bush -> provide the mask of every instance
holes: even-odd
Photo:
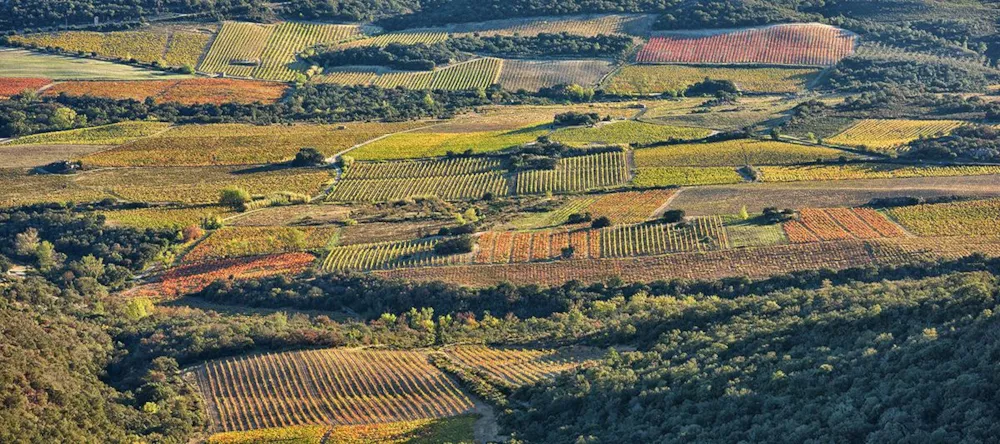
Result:
[[[300,149],[293,160],[292,165],[298,167],[313,166],[325,164],[325,156],[315,148],[307,147]]]
[[[219,204],[233,209],[237,211],[243,211],[247,202],[250,202],[252,199],[251,195],[244,189],[236,187],[227,187],[221,191],[220,195]]]
[[[774,224],[798,219],[798,212],[793,209],[789,209],[779,210],[775,207],[768,207],[763,209],[763,218],[768,222]]]
[[[205,233],[203,229],[197,225],[192,224],[186,227],[182,230],[182,234],[184,242],[187,243],[193,241],[202,237]]]
[[[738,94],[739,91],[736,85],[730,80],[714,80],[706,77],[703,81],[693,84],[685,90],[685,95],[690,97],[699,96],[718,96],[721,94]]]
[[[457,238],[445,240],[435,245],[434,250],[435,254],[440,255],[447,255],[467,253],[472,252],[474,241],[471,236],[463,236]]]
[[[584,113],[572,111],[569,112],[561,113],[554,115],[554,122],[555,126],[593,125],[601,120],[599,114],[595,113]]]
[[[584,213],[574,213],[569,215],[567,219],[567,224],[576,224],[588,222],[592,221],[592,215],[588,212]]]
[[[663,215],[661,219],[663,222],[670,223],[677,223],[683,221],[686,216],[685,210],[676,209],[678,210],[667,210]]]
[[[610,218],[606,216],[602,216],[593,220],[591,227],[594,228],[602,228],[611,226],[612,222]]]

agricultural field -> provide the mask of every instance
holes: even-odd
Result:
[[[412,132],[392,135],[366,144],[350,152],[349,155],[357,160],[387,160],[408,159],[445,156],[449,153],[464,153],[470,151],[475,154],[494,152],[533,141],[549,132],[548,125],[535,125],[507,130],[460,132],[431,132],[437,128],[429,128],[424,132]]]
[[[77,175],[71,179],[74,185],[88,189],[92,193],[105,197],[111,195],[128,201],[149,202],[169,202],[189,204],[217,203],[222,188],[239,187],[254,195],[269,195],[279,192],[288,192],[311,195],[320,191],[323,185],[332,179],[329,171],[314,169],[290,169],[270,171],[244,171],[238,168],[226,167],[190,167],[186,168],[166,167],[151,168],[102,169]]]
[[[117,145],[124,144],[137,139],[154,135],[165,131],[170,127],[170,123],[156,122],[134,121],[132,122],[123,122],[101,126],[84,128],[31,135],[15,139],[8,144],[13,145],[30,145],[34,144],[57,145]]]
[[[79,158],[97,152],[112,148],[112,145],[48,144],[16,145],[6,144],[0,144],[0,168],[29,168],[42,166],[62,160]]]
[[[41,77],[57,80],[138,80],[179,79],[190,78],[191,76],[141,68],[101,60],[45,54],[22,50],[0,48],[0,77]]]
[[[558,207],[549,211],[529,212],[525,213],[514,219],[510,223],[513,228],[520,230],[526,230],[550,227],[565,224],[571,214],[584,214],[590,206],[599,199],[596,195],[585,195],[583,196],[574,196],[566,198]],[[612,193],[605,196],[614,196],[622,193]]]
[[[506,176],[502,172],[490,171],[480,173],[408,178],[362,179],[346,179],[338,181],[329,195],[327,200],[346,202],[379,202],[396,200],[419,196],[436,196],[445,200],[457,200],[480,199],[487,193],[491,193],[495,196],[506,196],[508,192],[508,184]]]
[[[910,206],[894,208],[887,211],[893,219],[915,234],[922,236],[1000,235],[1000,200],[992,199],[990,200],[970,201],[936,204]]]
[[[503,67],[498,82],[505,90],[513,91],[524,90],[533,92],[545,87],[549,87],[559,84],[576,84],[584,86],[595,86],[613,69],[613,65],[609,62],[601,60],[518,60],[508,59],[503,61]]]
[[[851,239],[875,239],[887,237],[902,237],[906,235],[905,231],[876,211],[865,208],[852,209],[846,208],[831,208],[827,209],[805,208],[801,210],[799,219],[782,223],[790,243],[797,243]]]
[[[818,24],[783,24],[741,30],[712,32],[698,31],[666,32],[655,34],[636,56],[637,62],[642,63],[732,64],[753,64],[823,66],[833,65],[854,51],[855,37],[852,33],[831,26]]]
[[[707,251],[730,248],[721,217],[713,217],[693,218],[688,226],[655,223],[631,225],[621,225],[601,229],[601,257],[612,258],[698,251]]]
[[[478,34],[483,36],[498,35],[508,35],[532,36],[542,33],[560,33],[564,32],[575,35],[588,36],[622,34],[640,36],[647,36],[656,16],[648,15],[626,14],[612,14],[610,15],[596,15],[541,17],[518,19],[508,19],[494,20],[482,22],[453,24],[438,28],[430,28],[426,30],[437,30],[456,35]]]
[[[433,32],[408,31],[404,32],[397,32],[387,33],[372,37],[366,38],[360,38],[340,43],[332,46],[338,48],[361,47],[371,46],[384,47],[390,44],[395,43],[406,45],[425,44],[431,44],[445,41],[448,37],[447,33],[443,32]]]
[[[329,204],[296,206],[280,206],[264,208],[251,212],[240,213],[231,219],[227,220],[227,224],[233,226],[276,226],[280,225],[297,226],[311,226],[328,225],[342,222],[350,216],[351,208]]]
[[[595,350],[583,349],[532,349],[494,348],[478,345],[459,345],[442,349],[443,354],[459,365],[484,372],[491,378],[513,386],[527,385],[586,364],[587,360],[599,357]]]
[[[739,130],[749,127],[765,126],[770,122],[781,121],[787,112],[806,99],[780,96],[742,96],[736,102],[713,106],[707,106],[710,98],[691,98],[667,101],[661,104],[655,105],[642,115],[641,120],[664,125],[683,126],[709,128],[721,131]]]
[[[395,123],[368,122],[348,123],[336,125],[312,125],[264,126],[237,124],[181,125],[155,136],[84,158],[86,164],[104,166],[190,166],[213,165],[248,165],[280,162],[292,159],[301,147],[312,147],[329,156],[358,144],[384,135],[419,127],[425,123],[408,121]]]
[[[707,78],[718,80],[729,80],[735,83],[740,90],[749,93],[795,93],[803,91],[819,74],[820,70],[805,68],[746,67],[712,67],[673,65],[625,65],[620,68],[602,84],[602,88],[609,93],[623,95],[644,95],[670,92],[681,93],[690,86]]]
[[[670,145],[652,148],[635,149],[635,165],[640,168],[651,167],[666,167],[689,166],[717,167],[728,166],[735,167],[747,165],[777,165],[807,163],[819,160],[832,161],[843,157],[849,159],[858,158],[856,154],[831,148],[793,144],[779,141],[744,139],[737,139],[718,142]]]
[[[239,431],[300,425],[343,425],[385,423],[447,417],[470,412],[474,404],[448,376],[430,364],[423,353],[411,351],[341,349],[325,349],[246,356],[207,362],[195,371],[199,389],[205,396],[213,428],[218,431]]]
[[[782,182],[824,180],[868,179],[889,178],[929,177],[981,175],[993,175],[1000,174],[1000,166],[978,166],[974,165],[944,166],[931,166],[919,167],[891,164],[847,164],[843,165],[775,166],[760,166],[761,178],[764,182]]]
[[[601,257],[601,234],[599,230],[589,229],[568,230],[564,229],[535,231],[488,231],[479,236],[477,240],[477,249],[473,258],[473,264],[495,264],[522,263],[534,261],[546,261],[556,259],[596,259]]]
[[[726,184],[739,183],[745,180],[735,168],[723,167],[643,167],[637,169],[636,176],[631,183],[638,187],[658,187]]]
[[[160,102],[176,102],[187,105],[203,103],[219,104],[228,103],[274,103],[283,96],[288,87],[282,83],[260,81],[214,78],[200,78],[196,79],[161,81],[80,81],[60,82],[45,90],[44,96],[57,96],[63,93],[74,96],[86,95],[119,99],[131,99],[142,101],[150,97]]]
[[[0,78],[0,99],[6,99],[26,91],[34,92],[47,85],[52,83],[51,79],[43,78]]]
[[[711,135],[712,131],[698,128],[674,127],[628,120],[624,121],[602,122],[594,127],[577,127],[560,129],[551,134],[550,139],[570,146],[611,145],[617,144],[626,145],[637,144],[642,145],[660,142],[690,140],[700,139]]]
[[[434,246],[440,239],[434,239],[407,241],[397,241],[368,244],[360,244],[332,247],[323,262],[321,268],[325,271],[367,271],[381,269],[434,266],[465,264],[470,263],[471,256],[467,254],[442,256],[434,253]]]
[[[410,444],[431,444],[440,443],[471,444],[473,440],[473,429],[477,416],[473,415],[461,415],[453,417],[363,425],[313,426],[297,426],[238,432],[226,432],[214,434],[208,438],[208,444],[258,444],[262,442],[277,442],[293,444],[320,444],[324,442],[343,444],[371,444],[375,443]]]
[[[948,120],[899,120],[865,119],[834,136],[824,141],[831,144],[848,146],[887,153],[896,153],[905,145],[910,142],[921,138],[948,134],[952,130],[964,124],[960,121]]]
[[[225,22],[211,46],[203,61],[198,66],[199,71],[209,73],[223,73],[229,76],[246,77],[269,80],[293,81],[300,76],[305,77],[305,66],[297,66],[297,54],[309,47],[319,44],[340,42],[357,36],[361,31],[354,25],[335,25],[306,23],[284,22],[272,25],[240,22]]]
[[[94,54],[102,58],[127,61],[132,60],[147,63],[161,62],[168,66],[195,66],[211,37],[210,33],[182,30],[174,30],[166,28],[152,28],[147,30],[110,32],[69,31],[56,33],[17,35],[9,37],[11,41],[21,45],[40,48],[53,47],[69,53]]]
[[[725,226],[726,237],[731,248],[763,247],[784,244],[788,244],[788,238],[780,224],[762,224],[752,220],[745,221],[726,221]]]
[[[227,217],[234,215],[228,208],[217,206],[197,206],[193,207],[156,207],[120,210],[112,210],[102,212],[110,225],[135,227],[140,229],[151,228],[182,228],[200,224],[202,220],[216,216]]]
[[[327,247],[337,235],[338,227],[227,227],[216,230],[183,256],[183,263],[194,263],[212,260],[295,252],[321,250]]]
[[[0,207],[8,207],[46,202],[56,202],[60,203],[73,202],[85,202],[101,200],[112,196],[102,190],[90,188],[79,185],[71,177],[63,175],[44,175],[32,174],[20,168],[0,169]]]
[[[584,191],[594,189],[618,187],[627,183],[630,178],[626,152],[608,152],[605,153],[563,158],[558,161],[555,170],[531,170],[518,172],[515,179],[517,194],[537,194],[549,192],[558,193]]]
[[[385,88],[395,88],[400,86],[411,89],[431,89],[456,90],[486,88],[498,81],[503,68],[503,60],[496,58],[479,58],[436,69],[432,71],[408,72],[391,72],[378,75],[372,82],[373,85]]]
[[[169,269],[154,278],[153,282],[129,290],[125,295],[131,297],[148,297],[152,299],[172,299],[202,290],[210,284],[218,280],[244,280],[279,275],[294,276],[304,271],[315,263],[316,257],[307,253],[286,253],[273,255],[233,258],[180,265]]]
[[[358,162],[350,166],[344,175],[344,180],[355,179],[379,179],[435,177],[482,173],[499,170],[501,166],[501,160],[493,158],[467,157],[465,158],[450,158],[439,160],[416,161],[378,162]]]
[[[594,217],[608,217],[616,224],[631,224],[643,222],[656,216],[656,212],[664,206],[674,195],[674,190],[667,189],[659,190],[631,191],[603,194],[595,197],[592,202],[583,208],[583,212],[589,212]]]

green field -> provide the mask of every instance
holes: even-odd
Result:
[[[96,127],[85,128],[37,134],[16,139],[10,143],[15,145],[43,144],[120,145],[136,139],[153,135],[163,131],[170,127],[170,123],[158,122],[137,122],[124,122]]]
[[[190,78],[192,76],[143,69],[121,64],[90,59],[36,53],[24,50],[0,49],[0,77],[42,77],[60,80],[163,80]]]
[[[831,161],[841,157],[854,158],[859,156],[849,152],[830,148],[801,145],[768,140],[738,139],[728,141],[698,144],[685,144],[671,145],[653,148],[637,149],[635,153],[636,166],[643,167],[702,166],[706,167],[756,165],[780,165],[812,162],[818,160]]]
[[[474,153],[483,153],[496,151],[534,141],[549,132],[547,124],[506,131],[459,132],[451,133],[413,132],[394,135],[372,142],[350,152],[350,156],[358,160],[389,160],[445,156],[448,152],[462,153],[470,150]]]
[[[637,174],[633,181],[634,186],[642,187],[680,186],[722,184],[740,183],[744,180],[734,168],[718,167],[646,167],[637,169]]]
[[[676,140],[697,140],[708,136],[713,132],[707,129],[666,126],[640,122],[630,120],[624,121],[603,123],[596,127],[580,128],[568,128],[555,131],[550,138],[554,141],[574,146],[621,144],[646,144]]]

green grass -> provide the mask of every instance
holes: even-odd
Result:
[[[171,124],[162,122],[138,122],[124,122],[94,127],[37,134],[23,137],[16,139],[10,143],[20,145],[39,144],[90,145],[120,145],[136,139],[153,135],[167,129]]]
[[[769,224],[763,225],[748,221],[743,221],[739,221],[727,222],[725,227],[730,245],[732,248],[767,246],[788,243],[788,240],[780,224]]]
[[[161,80],[191,78],[192,76],[168,73],[160,71],[148,70],[109,62],[80,58],[43,54],[22,50],[0,50],[0,77],[42,77],[57,80],[146,80],[157,79]]]
[[[743,182],[743,178],[733,168],[723,167],[652,167],[650,168],[637,168],[637,175],[633,182],[635,186],[643,187],[681,186],[692,185],[727,184]]]
[[[528,213],[510,222],[517,230],[524,230],[555,226],[565,223],[571,214],[583,212],[590,205],[599,199],[597,196],[583,196],[572,198],[553,210],[549,211],[533,213]]]
[[[459,133],[432,133],[414,132],[394,135],[363,146],[350,152],[349,155],[357,160],[389,160],[445,156],[449,152],[461,153],[470,150],[474,153],[481,153],[497,151],[536,140],[540,136],[545,135],[548,131],[547,124],[507,131],[494,131]]]
[[[594,144],[629,144],[633,143],[644,144],[672,140],[694,140],[704,138],[711,134],[710,130],[695,128],[668,126],[639,122],[630,120],[603,124],[599,126],[590,128],[568,128],[558,130],[552,134],[551,139],[568,145],[579,146]]]

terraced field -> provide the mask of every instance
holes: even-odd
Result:
[[[817,24],[785,24],[734,31],[708,32],[701,31],[687,32],[667,32],[656,35],[640,50],[635,59],[640,63],[740,64],[765,64],[784,65],[831,66],[854,51],[855,36],[847,31],[830,26]]]
[[[354,25],[334,25],[307,23],[285,22],[274,25],[263,25],[240,22],[225,22],[204,59],[198,67],[199,71],[210,73],[222,73],[232,76],[274,80],[291,81],[302,75],[306,67],[296,65],[296,55],[309,47],[319,44],[339,42],[359,35],[360,29]]]
[[[635,153],[636,164],[639,168],[688,166],[713,167],[729,166],[736,167],[746,165],[781,165],[813,162],[817,160],[829,161],[836,160],[842,157],[850,159],[860,157],[855,154],[840,150],[822,147],[800,145],[776,141],[744,139],[735,139],[721,142],[671,145],[653,148],[637,149]]]
[[[312,147],[329,156],[360,143],[388,134],[425,125],[421,122],[408,121],[393,123],[369,123],[363,122],[332,125],[310,125],[264,126],[240,124],[184,125],[175,127],[154,137],[138,140],[130,144],[84,158],[87,164],[105,166],[189,166],[212,165],[246,165],[271,163],[291,160],[302,147]]]
[[[598,60],[504,60],[502,69],[498,82],[506,90],[513,91],[524,90],[533,92],[545,87],[549,87],[559,84],[576,84],[584,86],[594,86],[604,78],[614,68],[610,62]]]
[[[469,412],[474,404],[450,378],[429,363],[425,355],[411,351],[339,349],[326,349],[247,356],[211,361],[198,368],[195,373],[200,389],[205,396],[213,429],[220,431],[238,431],[299,425],[356,424],[384,423],[452,416]]]
[[[964,123],[953,120],[901,120],[865,119],[850,127],[845,131],[825,140],[829,143],[868,149],[881,152],[895,153],[906,144],[920,138],[946,134]]]
[[[704,67],[673,65],[625,65],[618,70],[603,83],[603,88],[610,93],[624,95],[636,95],[657,94],[667,92],[682,92],[690,86],[707,78],[733,81],[741,91],[753,93],[795,93],[801,91],[814,80],[819,73],[817,69],[778,68]]]

